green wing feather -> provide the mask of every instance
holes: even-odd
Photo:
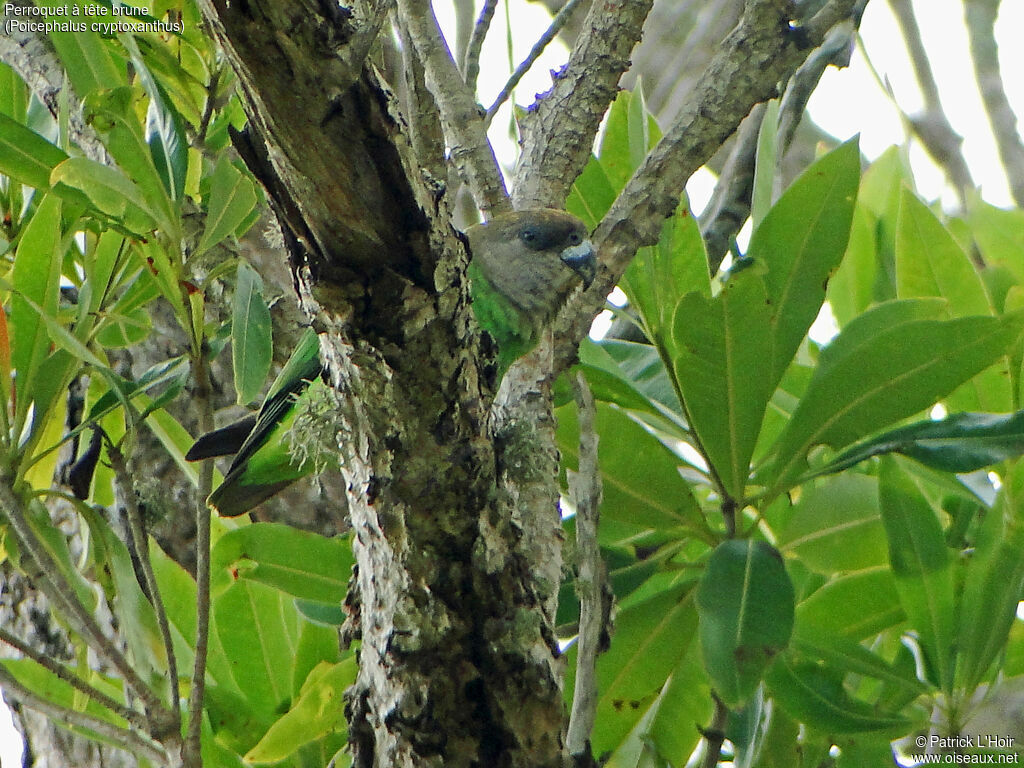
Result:
[[[535,344],[536,329],[520,311],[489,283],[476,263],[471,261],[468,268],[468,275],[471,280],[472,309],[480,326],[492,336],[498,348],[499,379],[503,376],[511,364],[531,350]]]
[[[248,511],[299,478],[310,473],[313,468],[310,463],[295,465],[284,437],[295,416],[295,403],[312,386],[325,386],[320,379],[323,369],[319,356],[319,343],[316,332],[307,328],[293,353],[272,384],[251,429],[238,449],[223,482],[209,497],[209,503],[225,516],[235,516]]]

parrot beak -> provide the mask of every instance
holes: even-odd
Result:
[[[577,245],[566,248],[560,253],[560,259],[580,276],[583,282],[584,288],[588,288],[596,275],[597,264],[592,242],[588,239]]]

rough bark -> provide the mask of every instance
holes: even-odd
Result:
[[[471,319],[464,274],[467,255],[434,179],[423,179],[389,89],[368,69],[334,67],[337,43],[359,32],[318,4],[204,3],[204,13],[240,76],[253,127],[242,154],[267,187],[283,226],[304,302],[323,332],[325,358],[342,401],[341,451],[358,568],[349,605],[351,631],[361,639],[359,677],[348,698],[350,737],[357,766],[554,766],[562,764],[562,708],[554,638],[546,611],[558,582],[537,584],[528,532],[513,515],[497,514],[506,491],[495,483],[502,449],[514,431],[495,441],[490,432],[488,371],[478,370],[479,339]],[[552,481],[556,464],[547,450],[537,463]],[[549,502],[547,529],[558,529],[557,507]]]

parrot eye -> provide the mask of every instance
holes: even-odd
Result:
[[[536,240],[537,236],[536,232],[531,228],[526,228],[521,233],[521,239],[526,243],[532,243]]]
[[[582,237],[578,232],[574,232],[569,235],[569,243],[574,246],[579,245],[582,241]]]

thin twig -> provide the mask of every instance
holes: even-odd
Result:
[[[62,577],[59,567],[37,536],[28,520],[21,500],[14,492],[6,479],[0,479],[0,506],[5,514],[23,552],[33,563],[37,571],[32,580],[60,612],[72,629],[82,636],[99,656],[116,669],[126,684],[142,701],[150,717],[164,723],[172,715],[152,690],[145,683],[123,655],[103,632],[78,598],[72,586]]]
[[[962,139],[953,128],[942,106],[938,86],[922,41],[911,0],[888,0],[898,22],[924,102],[924,110],[918,115],[907,117],[915,134],[938,165],[943,168],[956,190],[962,206],[966,200],[966,191],[975,187],[970,171],[962,153]]]
[[[462,68],[464,80],[471,90],[475,91],[476,81],[479,75],[480,57],[483,44],[491,24],[497,4],[497,0],[485,0],[484,4],[475,25],[463,59]]]
[[[0,629],[0,640],[14,648],[24,656],[30,659],[99,704],[109,709],[141,731],[145,732],[148,726],[147,720],[142,713],[125,706],[85,681],[67,667],[48,656],[39,652],[4,629]]]
[[[188,721],[184,749],[184,763],[189,768],[202,768],[201,745],[201,731],[205,691],[205,679],[209,640],[210,606],[210,511],[205,501],[212,489],[214,464],[212,460],[206,460],[200,468],[198,494],[200,499],[196,510],[196,547],[197,553],[196,576],[196,640],[192,682],[188,703]],[[193,402],[198,411],[198,429],[202,435],[214,429],[213,407],[211,398],[212,388],[208,364],[202,349],[193,350],[191,363],[196,383]]]
[[[56,722],[90,730],[129,751],[158,765],[165,765],[168,757],[161,748],[138,733],[118,726],[94,716],[67,708],[53,703],[20,684],[14,676],[0,664],[0,682],[5,690],[27,706],[40,712]]]
[[[790,0],[748,0],[742,20],[722,43],[701,79],[702,86],[691,95],[678,117],[626,185],[592,236],[600,254],[601,265],[593,284],[576,300],[571,301],[555,324],[555,371],[564,370],[576,353],[576,347],[639,247],[657,244],[665,219],[676,210],[684,184],[735,129],[755,104],[776,96],[778,83],[787,79],[836,24],[850,18],[859,0],[831,0],[795,34],[785,31],[792,10]]]
[[[759,135],[765,112],[764,103],[755,106],[737,129],[732,148],[721,170],[710,201],[700,217],[701,233],[705,243],[711,274],[716,274],[732,241],[750,215]]]
[[[702,764],[702,768],[716,768],[721,754],[721,750],[725,739],[725,729],[727,725],[729,710],[717,695],[712,694],[715,707],[712,723],[708,729],[703,732],[707,747]]]
[[[486,136],[486,127],[474,95],[459,73],[445,42],[432,9],[424,10],[423,4],[414,0],[398,0],[398,10],[424,68],[426,84],[439,107],[445,139],[450,149],[451,160],[470,189],[478,208],[485,212],[499,213],[511,209],[507,191],[492,148]]]
[[[498,110],[510,96],[512,92],[541,55],[548,45],[567,23],[581,0],[568,0],[556,15],[547,29],[536,42],[527,56],[511,76],[487,111],[485,122],[489,125]]]
[[[107,450],[116,483],[125,506],[130,534],[144,578],[146,588],[153,606],[167,656],[172,711],[174,715],[173,728],[175,732],[180,731],[179,676],[169,621],[149,555],[149,547],[137,498],[123,454],[117,446],[108,441]]]
[[[599,653],[605,649],[610,632],[610,610],[605,569],[598,542],[599,513],[602,493],[602,484],[598,460],[598,437],[595,426],[596,410],[593,396],[582,372],[577,372],[575,390],[579,414],[579,450],[578,471],[570,476],[570,488],[576,511],[576,536],[579,565],[576,586],[580,600],[580,615],[575,683],[572,706],[567,732],[566,743],[571,755],[584,754],[588,749],[588,741],[594,725],[598,700],[596,665]]]
[[[622,75],[630,67],[630,54],[641,36],[644,22],[653,6],[653,0],[604,0],[591,4],[566,65],[554,78],[553,87],[533,104],[528,113],[519,123],[523,149],[517,164],[513,187],[516,208],[560,205],[568,195],[571,185],[582,171],[589,159],[594,138],[609,105],[615,98]]]
[[[1024,207],[1024,146],[1018,128],[1017,118],[1007,98],[1005,86],[1001,73],[997,45],[994,34],[994,26],[999,7],[999,0],[965,0],[965,15],[970,45],[971,56],[980,93],[986,110],[1013,199],[1019,207]]]

